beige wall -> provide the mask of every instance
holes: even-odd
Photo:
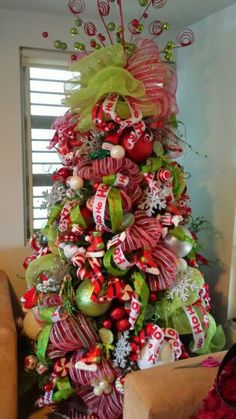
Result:
[[[193,26],[196,36],[196,41],[193,46],[178,52],[179,95],[179,103],[181,111],[180,119],[185,122],[188,139],[197,152],[209,154],[207,159],[189,152],[185,156],[183,163],[186,170],[193,174],[188,184],[195,215],[203,215],[213,224],[220,234],[219,239],[213,238],[207,244],[207,252],[211,258],[219,257],[225,265],[224,271],[218,265],[207,272],[207,279],[211,284],[215,314],[219,318],[226,317],[228,302],[229,281],[231,276],[230,304],[228,316],[236,316],[235,292],[234,285],[236,280],[233,271],[235,263],[235,241],[233,237],[235,221],[236,179],[236,120],[235,116],[236,108],[236,56],[235,52],[236,38],[236,4],[198,22]]]

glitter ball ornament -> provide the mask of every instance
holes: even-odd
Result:
[[[101,315],[105,313],[109,309],[111,304],[110,302],[104,303],[94,303],[90,298],[92,294],[94,288],[92,282],[89,280],[84,280],[79,286],[76,293],[76,302],[77,306],[81,312],[87,315],[92,317],[96,317]]]
[[[33,371],[36,367],[37,365],[37,357],[33,355],[29,355],[25,358],[24,363],[24,370],[27,372]]]

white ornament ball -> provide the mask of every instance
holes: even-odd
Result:
[[[110,156],[115,159],[120,159],[124,157],[125,155],[125,150],[122,146],[118,145],[116,145],[112,147],[110,151]]]
[[[179,273],[184,272],[187,268],[188,265],[187,264],[186,260],[182,258],[178,258],[177,263],[177,272]]]
[[[124,385],[121,381],[121,377],[118,377],[115,382],[115,386],[117,391],[122,394],[124,394]]]
[[[167,246],[174,252],[177,257],[182,258],[188,255],[188,254],[192,249],[192,244],[186,241],[179,240],[179,239],[175,237],[170,234],[169,234],[165,237],[164,241]],[[186,235],[192,239],[192,236],[188,229],[187,229],[183,227],[183,229]]]
[[[93,393],[97,396],[101,396],[103,393],[103,389],[98,385],[99,386],[95,386],[93,390]]]
[[[84,183],[83,179],[79,176],[70,176],[68,180],[68,184],[71,189],[75,191],[81,189],[83,187]]]
[[[102,390],[104,390],[109,387],[109,384],[107,380],[106,379],[102,379],[101,381],[100,379],[99,386]]]

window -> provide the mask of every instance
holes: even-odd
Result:
[[[22,87],[23,111],[23,138],[24,160],[25,205],[25,228],[27,239],[35,231],[39,229],[44,225],[47,218],[47,210],[41,208],[43,201],[43,191],[49,191],[52,185],[51,174],[61,165],[59,157],[56,152],[47,148],[54,133],[51,126],[56,117],[64,114],[68,109],[61,104],[64,94],[64,83],[69,77],[69,73],[66,71],[68,62],[68,55],[54,51],[46,51],[21,48]]]

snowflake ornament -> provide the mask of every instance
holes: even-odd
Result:
[[[43,281],[43,282],[37,284],[36,287],[37,291],[41,292],[46,294],[52,292],[58,292],[60,289],[61,285],[61,281],[57,281],[57,280],[53,278],[49,278],[47,281]]]
[[[81,156],[96,152],[96,151],[100,150],[101,146],[102,146],[103,136],[100,132],[95,129],[93,129],[88,136],[81,137],[81,142],[83,143],[79,150],[79,152]]]
[[[46,191],[43,191],[42,194],[44,198],[44,202],[42,203],[40,208],[44,209],[52,207],[57,203],[63,201],[63,200],[66,196],[67,189],[59,182],[55,182],[52,187],[52,188],[50,192]]]
[[[131,347],[129,341],[128,342],[129,336],[129,332],[128,330],[121,334],[121,335],[119,339],[116,344],[113,356],[114,356],[113,363],[115,367],[125,368],[127,364],[128,360],[127,358],[131,352]]]
[[[166,293],[166,298],[169,299],[173,299],[177,297],[183,302],[187,301],[191,293],[192,292],[198,288],[197,284],[195,282],[191,282],[191,279],[193,274],[193,270],[189,269],[182,272],[178,273],[176,282],[170,287]]]
[[[167,205],[167,199],[172,193],[172,188],[170,184],[163,185],[157,184],[159,183],[155,181],[151,181],[153,182],[150,182],[148,187],[143,191],[143,197],[141,201],[138,206],[139,209],[145,210],[148,216],[151,217],[155,212],[157,210],[165,209]]]

